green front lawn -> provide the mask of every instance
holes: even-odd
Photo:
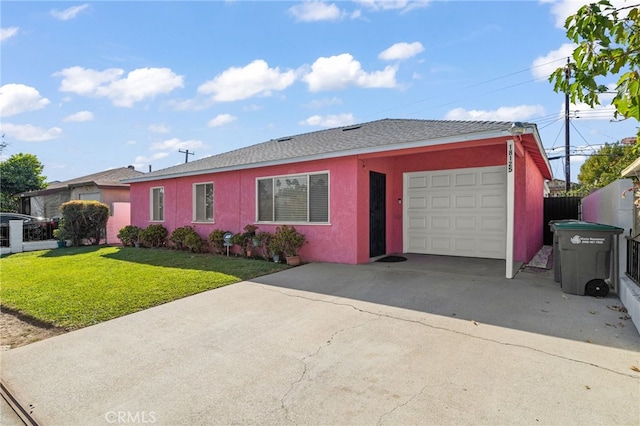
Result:
[[[53,325],[71,328],[84,327],[204,291],[285,269],[285,265],[263,261],[160,249],[141,249],[116,247],[92,246],[13,254],[0,259],[0,301],[1,305]]]

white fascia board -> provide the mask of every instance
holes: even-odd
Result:
[[[551,166],[545,150],[541,140],[541,138],[537,129],[537,125],[533,127],[527,129],[526,133],[532,133],[536,142],[536,144],[540,153],[544,160],[550,174],[553,175]]]
[[[621,172],[621,176],[624,177],[634,176],[639,173],[640,173],[640,158],[638,158]]]

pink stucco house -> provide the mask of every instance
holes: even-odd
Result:
[[[502,122],[414,120],[408,119],[384,119],[366,123],[285,137],[157,171],[122,181],[130,185],[131,223],[143,227],[156,222],[163,224],[170,232],[177,227],[191,225],[205,238],[215,228],[239,233],[246,224],[257,224],[260,230],[272,231],[280,224],[294,224],[309,240],[300,253],[304,260],[357,264],[391,253],[413,253],[505,259],[507,277],[513,277],[518,262],[528,262],[543,244],[543,193],[545,180],[551,179],[551,170],[535,124]]]

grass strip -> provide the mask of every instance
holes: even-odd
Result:
[[[31,252],[8,255],[0,259],[0,300],[2,305],[38,320],[57,326],[74,329],[94,324],[142,310],[204,291],[285,269],[285,265],[259,260],[219,256],[210,254],[196,254],[164,249],[143,249],[116,247],[93,246]]]

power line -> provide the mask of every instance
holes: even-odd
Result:
[[[561,58],[517,71],[509,73],[465,86],[451,92],[429,97],[419,99],[415,101],[402,104],[377,112],[376,115],[401,108],[430,101],[444,97],[448,97],[454,94],[468,91],[470,89],[474,88],[510,77],[526,72],[530,72],[534,69],[544,67],[560,61],[564,61],[564,58]],[[407,115],[414,115],[425,111],[459,103],[461,100],[468,99],[491,94],[533,82],[542,81],[546,80],[546,77],[540,77],[493,90],[472,96],[465,96],[465,98],[433,106],[416,111],[411,112]]]

